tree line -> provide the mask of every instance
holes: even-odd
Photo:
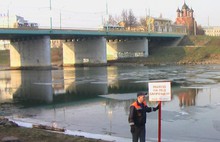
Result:
[[[111,15],[109,15],[108,24],[109,25],[116,25],[123,26],[125,29],[129,29],[130,30],[137,27],[138,26],[147,27],[147,21],[146,17],[142,17],[139,19],[135,16],[132,10],[132,9],[127,10],[125,9],[124,9],[121,14],[120,16],[116,15],[115,16]]]
[[[146,16],[148,15],[144,16],[143,16],[138,19],[134,14],[132,10],[133,9],[126,10],[128,9],[124,9],[121,14],[120,16],[116,15],[115,16],[111,15],[109,15],[108,20],[108,22],[104,24],[106,24],[114,26],[122,26],[124,29],[129,30],[137,29],[137,27],[141,28],[142,30],[147,31],[149,27],[148,28],[149,24],[147,20],[151,17]],[[204,31],[201,25],[198,25],[196,29],[197,36],[198,35],[204,35]],[[161,15],[160,17],[162,17]]]

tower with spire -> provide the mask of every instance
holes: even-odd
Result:
[[[194,10],[191,8],[189,8],[185,1],[185,0],[184,1],[184,5],[183,3],[182,9],[180,9],[178,8],[176,12],[177,12],[177,16],[176,19],[175,24],[179,25],[183,25],[186,26],[187,30],[187,33],[191,35],[196,35],[197,24],[196,23],[194,16]]]

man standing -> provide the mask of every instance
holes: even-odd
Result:
[[[131,104],[130,108],[130,112],[128,120],[131,128],[130,130],[132,134],[132,142],[138,142],[138,139],[140,139],[140,142],[145,142],[146,136],[146,131],[145,127],[146,119],[146,113],[149,112],[155,111],[159,109],[159,105],[156,107],[148,107],[146,103],[145,97],[146,93],[142,92],[138,92],[140,93],[137,93],[137,100]]]

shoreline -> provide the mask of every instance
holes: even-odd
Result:
[[[43,131],[55,134],[61,134],[72,137],[79,137],[83,139],[83,138],[90,139],[94,140],[98,142],[124,142],[131,141],[131,139],[127,138],[120,137],[108,135],[100,134],[96,134],[80,131],[74,131],[66,129],[65,130],[64,132],[55,131],[51,130],[42,129],[33,127],[34,124],[29,122],[25,122],[20,120],[18,120],[8,117],[0,117],[0,126],[4,125],[2,122],[3,119],[6,126],[7,125],[8,128],[10,124],[10,127],[25,128],[33,130],[36,129],[40,131]],[[47,125],[46,125],[44,126],[49,126]]]
[[[213,60],[201,61],[197,61],[179,62],[150,62],[146,61],[140,62],[139,60],[133,61],[132,59],[129,63],[129,60],[125,60],[127,61],[113,61],[109,62],[104,65],[90,65],[84,64],[86,65],[66,66],[58,66],[54,65],[48,68],[42,67],[37,68],[37,67],[18,68],[7,66],[1,66],[0,64],[0,71],[9,70],[56,70],[62,68],[72,68],[95,67],[102,67],[107,66],[105,67],[112,66],[157,66],[174,65],[220,65],[220,60]]]

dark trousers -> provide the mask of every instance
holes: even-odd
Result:
[[[140,127],[135,126],[135,130],[132,134],[132,142],[138,142],[138,138],[140,141],[141,142],[145,142],[146,136],[145,124],[144,126],[140,126]]]

